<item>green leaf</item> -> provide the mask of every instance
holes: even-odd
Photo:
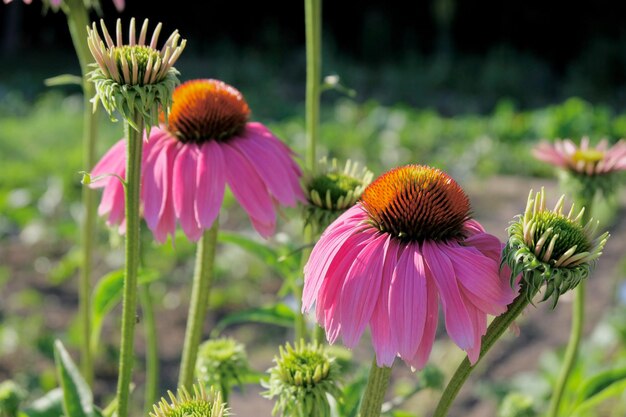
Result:
[[[98,348],[102,324],[106,316],[121,300],[124,282],[124,270],[116,270],[106,275],[100,279],[94,290],[92,301],[92,324],[91,347],[94,353]],[[140,270],[138,274],[138,284],[145,284],[156,280],[159,276],[158,272],[153,270]]]
[[[339,404],[339,415],[347,417],[356,417],[358,414],[361,398],[367,384],[369,372],[367,368],[361,368],[354,379],[344,387],[342,400]]]
[[[292,327],[295,322],[295,313],[290,307],[283,303],[279,303],[273,305],[246,310],[228,315],[218,322],[211,333],[211,337],[216,337],[227,327],[234,324],[249,323],[263,323],[286,327]]]
[[[277,271],[282,275],[286,274],[285,266],[282,262],[278,253],[264,243],[259,242],[238,234],[220,231],[218,237],[218,242],[234,244],[257,257],[266,264]]]
[[[50,270],[49,277],[51,283],[58,285],[70,278],[80,266],[82,252],[79,247],[74,247],[66,253],[56,265]]]
[[[40,398],[36,400],[29,406],[22,411],[22,413],[29,417],[58,417],[63,415],[63,392],[60,387],[50,391]]]
[[[584,383],[577,396],[579,400],[572,414],[578,414],[588,410],[604,401],[616,396],[622,395],[626,388],[626,367],[615,369],[602,372],[596,375]]]
[[[58,339],[55,343],[55,361],[59,378],[63,392],[63,407],[65,415],[69,417],[96,417],[93,405],[93,397],[89,387],[81,375],[79,371],[61,342]]]
[[[63,74],[57,76],[48,78],[44,80],[44,84],[49,87],[55,86],[74,85],[82,85],[82,77],[70,74]]]

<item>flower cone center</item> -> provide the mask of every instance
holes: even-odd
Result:
[[[365,189],[361,199],[363,206],[376,226],[382,231],[404,240],[418,241],[429,240],[442,241],[463,237],[464,223],[469,218],[470,210],[469,199],[459,185],[450,177],[441,170],[419,165],[409,165],[391,170],[377,179]]]
[[[173,93],[173,103],[169,117],[169,131],[182,142],[192,142],[201,143],[210,140],[225,141],[238,134],[244,129],[250,113],[248,105],[240,92],[229,85],[217,80],[205,79],[188,81],[179,86]]]
[[[555,261],[559,259],[562,255],[576,245],[576,250],[575,254],[589,251],[591,247],[591,243],[586,235],[582,226],[558,214],[551,211],[543,211],[536,214],[536,229],[533,238],[536,243],[548,228],[552,228],[553,230],[550,236],[558,235],[552,254],[550,258]],[[541,253],[535,253],[538,257],[542,258],[548,246],[547,243],[542,246]]]
[[[604,152],[594,149],[589,149],[585,150],[577,150],[573,155],[573,159],[576,163],[582,161],[586,163],[596,163],[600,161],[604,158]]]

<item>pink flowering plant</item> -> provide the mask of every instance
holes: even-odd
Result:
[[[461,186],[454,169],[446,172],[421,159],[376,172],[349,160],[342,163],[328,154],[319,159],[321,74],[321,0],[305,0],[307,71],[305,135],[290,137],[259,118],[238,89],[208,73],[202,78],[188,78],[177,67],[188,43],[176,29],[161,38],[169,24],[117,20],[114,31],[103,21],[89,22],[88,5],[81,0],[50,0],[50,5],[66,12],[81,65],[87,135],[81,232],[81,277],[78,290],[79,313],[74,339],[80,355],[79,367],[60,339],[53,343],[58,386],[33,404],[23,404],[27,394],[11,381],[0,384],[0,417],[126,417],[141,413],[154,417],[222,417],[239,414],[238,406],[258,393],[244,388],[255,384],[274,415],[289,417],[354,417],[405,416],[398,408],[422,390],[433,389],[437,401],[410,411],[410,415],[449,416],[459,391],[509,329],[525,332],[521,313],[550,299],[552,310],[575,291],[572,334],[560,376],[549,396],[548,417],[563,415],[569,377],[577,360],[584,313],[584,290],[610,236],[591,215],[595,193],[617,193],[617,174],[626,169],[626,143],[556,141],[537,145],[533,155],[563,171],[579,187],[548,204],[553,197],[544,190],[530,193],[519,215],[499,227],[508,233],[504,241],[475,218],[476,200]],[[93,252],[104,259],[111,248],[100,240],[93,214],[100,216],[113,241],[124,240],[123,268],[92,281]],[[241,340],[222,333],[226,327],[251,322],[288,328],[278,346],[263,350],[243,330]],[[91,127],[100,108],[105,110],[112,122],[122,121],[126,134],[97,157]],[[251,275],[242,249],[256,256],[283,281],[278,285],[237,287],[238,270]],[[167,299],[184,317],[157,324],[154,312],[155,289],[174,284],[182,289],[177,300]],[[164,340],[174,347],[177,381],[168,373],[161,384],[159,349]],[[107,358],[99,348],[104,319],[108,316],[115,347]],[[625,380],[624,374],[616,372],[587,389],[590,397]],[[231,298],[267,301],[263,291],[271,291],[271,303],[245,310]],[[409,381],[405,394],[391,398],[390,390],[400,378]],[[115,390],[96,370],[104,362],[117,383]],[[145,371],[139,377],[134,363],[145,357]],[[145,388],[143,406],[138,403],[137,387]],[[264,339],[273,342],[274,330],[263,330]],[[176,266],[168,271],[159,271],[165,260]],[[226,289],[218,298],[212,290],[217,284]],[[450,375],[443,361],[458,365]],[[225,250],[238,245],[235,257]],[[115,7],[122,10],[125,2],[116,0]],[[144,331],[140,343],[136,327]]]

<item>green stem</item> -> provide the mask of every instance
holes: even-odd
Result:
[[[572,325],[570,331],[570,335],[563,362],[549,406],[548,417],[557,417],[559,412],[560,404],[572,370],[575,364],[578,354],[584,320],[585,281],[583,280],[575,289],[573,307]]]
[[[315,169],[317,160],[316,155],[316,144],[318,140],[320,119],[321,70],[321,0],[305,0],[306,51],[307,68],[306,77],[306,142],[305,167],[313,174]]]
[[[585,304],[585,293],[586,283],[583,279],[575,289],[574,297],[574,301],[572,305],[572,321],[569,338],[562,366],[551,399],[547,416],[550,417],[558,417],[560,406],[568,381],[577,359],[584,324]],[[585,207],[585,211],[581,219],[581,224],[585,225],[591,220],[592,200],[579,196],[576,202],[579,207]]]
[[[95,164],[95,150],[97,139],[97,119],[99,112],[93,113],[90,99],[95,93],[94,85],[86,79],[92,59],[87,43],[87,32],[86,28],[89,23],[89,16],[82,0],[66,0],[67,6],[65,10],[69,29],[81,69],[84,107],[83,112],[83,166],[89,171]],[[79,280],[79,315],[83,337],[81,345],[81,373],[90,386],[93,381],[93,360],[90,346],[91,332],[91,309],[90,305],[92,256],[96,214],[95,192],[88,187],[82,187],[82,200],[84,215],[81,231],[81,243],[82,251]]]
[[[530,302],[526,295],[523,288],[517,297],[508,307],[507,311],[503,314],[495,318],[489,327],[486,334],[482,339],[481,350],[479,358],[475,365],[471,365],[467,357],[461,362],[445,389],[435,410],[434,417],[446,417],[451,406],[455,398],[477,364],[482,360],[485,355]]]
[[[315,171],[317,163],[316,152],[316,145],[319,135],[320,116],[321,74],[321,0],[305,0],[306,51],[307,68],[306,73],[306,136],[305,169],[312,175]],[[294,296],[298,304],[298,311],[295,322],[295,340],[306,339],[307,333],[305,317],[301,314],[302,294],[302,284],[298,281],[294,286]],[[304,242],[307,247],[314,241],[315,234],[311,225],[306,225],[304,231]],[[310,256],[311,249],[305,249],[302,254],[301,271]]]
[[[144,402],[144,409],[147,416],[152,409],[152,406],[156,403],[158,394],[159,374],[158,342],[153,302],[149,284],[139,286],[139,294],[142,307],[146,348],[146,380]]]
[[[198,349],[201,339],[204,321],[207,313],[210,290],[212,282],[218,230],[218,220],[216,219],[211,229],[205,231],[197,246],[195,269],[185,337],[178,383],[178,388],[185,388],[189,391],[192,387],[194,372]]]
[[[378,367],[375,359],[374,358],[371,368],[366,389],[363,396],[359,413],[359,417],[379,417],[381,413],[381,409],[391,376],[392,367]]]
[[[125,252],[126,257],[123,296],[123,303],[119,373],[117,389],[118,410],[117,417],[127,417],[128,413],[129,394],[134,354],[134,333],[137,314],[137,273],[140,254],[140,221],[139,210],[141,177],[142,147],[143,142],[142,134],[144,123],[142,116],[137,114],[134,121],[139,129],[135,130],[129,126],[128,121],[125,125],[127,136],[127,156],[125,202],[126,233]]]

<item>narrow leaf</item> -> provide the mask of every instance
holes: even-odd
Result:
[[[42,397],[37,399],[29,406],[22,411],[22,413],[29,417],[58,417],[63,415],[63,391],[59,387],[48,392]]]
[[[290,307],[283,303],[246,310],[228,315],[218,322],[211,333],[212,337],[216,337],[227,327],[234,324],[249,323],[263,323],[286,327],[292,327],[295,322],[295,313]]]
[[[44,80],[44,84],[49,87],[55,86],[74,85],[82,85],[82,77],[70,74],[63,74],[57,76],[48,78]]]
[[[266,264],[280,273],[283,274],[284,270],[284,266],[281,262],[280,258],[277,252],[264,244],[238,234],[225,232],[220,232],[218,236],[218,240],[223,243],[228,243],[236,245],[242,249],[258,258]]]
[[[71,417],[95,417],[93,406],[93,397],[89,387],[86,383],[73,361],[61,342],[57,340],[54,345],[55,361],[59,378],[63,392],[63,408],[66,416]]]

